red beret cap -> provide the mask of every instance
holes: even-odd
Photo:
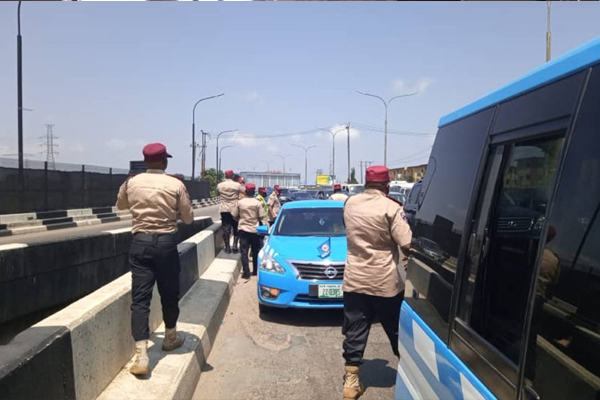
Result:
[[[384,166],[372,166],[366,169],[366,181],[371,182],[389,182],[390,180],[389,169]]]
[[[159,143],[151,143],[147,145],[143,148],[144,161],[151,162],[161,161],[166,158],[171,158],[172,156],[167,152],[166,148],[163,144]]]

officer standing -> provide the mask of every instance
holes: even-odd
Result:
[[[399,204],[388,197],[389,189],[389,169],[383,166],[372,166],[366,169],[366,192],[349,198],[344,206],[344,221],[346,226],[347,244],[347,258],[343,281],[344,301],[344,318],[342,332],[346,337],[343,344],[345,363],[344,399],[357,399],[365,390],[359,379],[359,368],[362,363],[370,327],[374,317],[380,321],[390,341],[394,354],[398,355],[398,334],[399,314],[404,292],[404,282],[400,274],[401,262],[401,252],[408,256],[412,235]]]
[[[140,375],[148,374],[149,362],[147,351],[147,341],[149,337],[149,316],[151,299],[154,285],[156,281],[161,299],[163,318],[166,329],[165,337],[162,344],[162,350],[171,351],[181,346],[184,342],[184,336],[176,331],[176,324],[179,314],[179,286],[180,264],[177,248],[180,238],[178,234],[177,217],[187,224],[191,224],[194,218],[193,209],[188,193],[182,181],[165,174],[170,156],[163,144],[153,143],[145,146],[142,152],[148,170],[129,179],[119,188],[117,207],[121,210],[129,209],[133,215],[132,242],[129,256],[132,278],[131,328],[133,337],[136,343],[136,359],[130,370],[131,374]]]
[[[217,187],[217,192],[220,197],[219,211],[220,211],[223,230],[223,236],[225,247],[225,253],[231,253],[232,251],[237,254],[238,248],[238,242],[239,238],[238,233],[238,222],[232,217],[231,213],[234,208],[236,208],[240,195],[244,193],[241,185],[233,180],[234,172],[228,169],[225,173],[225,181],[218,184]],[[232,250],[230,246],[230,237],[233,229],[234,238]]]
[[[252,275],[257,275],[258,270],[257,265],[257,259],[260,248],[261,238],[256,232],[256,228],[261,224],[265,217],[265,211],[260,201],[254,198],[256,186],[252,182],[246,185],[245,197],[238,202],[237,207],[233,208],[232,215],[234,218],[239,219],[239,231],[241,243],[241,259],[243,270],[242,278],[249,279],[250,275],[248,254],[250,248],[252,251],[252,256],[253,268]]]
[[[280,195],[280,185],[275,185],[273,191],[268,199],[268,218],[269,226],[273,225],[281,208],[281,205],[279,197]]]
[[[346,201],[348,198],[348,196],[342,192],[341,184],[334,184],[334,193],[330,196],[330,200],[339,201]]]
[[[266,197],[267,199],[267,189],[264,187],[259,187],[258,190],[258,194],[256,197],[261,203],[262,206],[265,212],[265,214],[262,225],[267,225],[268,219],[268,207]]]

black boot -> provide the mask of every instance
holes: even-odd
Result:
[[[233,253],[238,253],[238,244],[239,238],[238,236],[234,236],[233,245],[232,249]]]
[[[229,243],[229,240],[224,241],[225,245],[224,249],[225,253],[230,254],[231,254],[232,251]]]

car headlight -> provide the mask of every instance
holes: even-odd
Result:
[[[285,273],[285,269],[269,254],[265,252],[265,253],[262,258],[260,263],[259,268],[266,271],[282,274]]]

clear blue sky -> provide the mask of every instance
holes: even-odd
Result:
[[[191,174],[191,124],[193,103],[200,98],[225,91],[226,96],[199,104],[196,114],[197,128],[213,132],[238,128],[242,135],[220,144],[236,146],[224,151],[224,169],[264,170],[269,160],[271,169],[283,169],[275,154],[290,155],[285,167],[304,173],[304,152],[290,144],[317,145],[309,154],[309,182],[319,167],[328,172],[332,138],[327,134],[257,140],[250,135],[272,135],[310,130],[318,126],[330,127],[350,121],[383,129],[383,107],[379,101],[354,93],[361,89],[387,98],[419,87],[419,95],[393,101],[388,112],[390,130],[435,133],[439,118],[542,64],[545,58],[546,2],[409,2],[297,2],[140,2],[128,3],[106,2],[24,2],[22,8],[22,30],[24,49],[24,106],[35,110],[25,113],[25,152],[40,152],[38,137],[45,134],[45,124],[52,123],[59,143],[57,161],[127,168],[129,160],[140,159],[142,145],[153,140],[165,143],[174,157],[169,171]],[[0,2],[0,154],[16,153],[16,2]],[[554,2],[553,7],[553,56],[557,56],[600,35],[600,5],[596,2]],[[389,135],[389,166],[402,166],[426,162],[433,137]],[[359,170],[359,160],[383,161],[383,134],[359,128],[352,131],[351,164]],[[347,170],[345,134],[338,134],[336,142],[336,173],[345,178]],[[215,165],[215,140],[208,143],[207,168]]]

